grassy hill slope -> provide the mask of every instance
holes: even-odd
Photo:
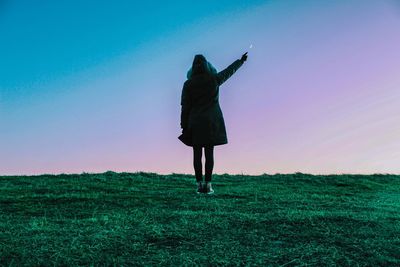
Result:
[[[317,176],[299,173],[254,176],[240,175],[213,175],[214,195],[197,195],[194,176],[181,174],[159,175],[152,173],[121,173],[108,172],[100,174],[19,176],[0,176],[0,264],[5,265],[121,265],[237,265],[257,266],[261,265],[284,266],[312,265],[371,266],[400,266],[400,176],[390,175],[339,175]]]

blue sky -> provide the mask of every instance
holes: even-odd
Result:
[[[228,144],[215,149],[215,173],[246,173],[253,174],[281,172],[342,173],[399,172],[400,148],[400,107],[399,79],[400,59],[400,8],[396,0],[306,1],[289,0],[259,1],[45,1],[1,1],[0,11],[0,174],[68,173],[113,171],[149,171],[163,173],[192,173],[192,150],[179,142],[180,97],[182,86],[195,54],[203,53],[219,71],[249,50],[249,60],[220,90],[220,102],[227,128]]]
[[[31,93],[30,90],[41,90],[36,85],[71,77],[81,72],[100,65],[104,65],[127,52],[143,49],[149,43],[164,36],[168,36],[187,26],[206,20],[211,17],[222,16],[227,13],[254,5],[264,1],[253,1],[224,0],[220,1],[169,1],[167,5],[165,1],[87,1],[4,1],[2,8],[2,17],[0,21],[0,30],[2,34],[2,42],[0,42],[1,74],[7,79],[2,79],[1,86],[3,97],[12,98]],[[144,60],[152,60],[150,57]]]

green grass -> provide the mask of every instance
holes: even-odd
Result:
[[[196,195],[194,176],[181,174],[159,175],[152,173],[121,173],[108,172],[100,174],[19,176],[0,176],[0,261],[2,265],[51,266],[97,265],[104,266],[161,265],[300,266],[400,266],[400,175],[339,175],[317,176],[299,173],[254,176],[240,175],[213,175],[214,195]]]

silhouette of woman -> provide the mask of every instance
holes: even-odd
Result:
[[[191,69],[187,72],[187,79],[183,86],[181,98],[181,123],[182,133],[178,138],[185,144],[193,147],[193,163],[197,185],[197,193],[203,193],[212,194],[214,191],[211,186],[212,172],[214,164],[214,160],[213,156],[214,146],[226,144],[228,143],[223,115],[219,103],[219,87],[237,71],[247,59],[247,51],[241,58],[236,60],[224,70],[219,72],[209,63],[203,55],[195,55]],[[202,182],[202,150],[203,146],[205,154],[205,183]]]

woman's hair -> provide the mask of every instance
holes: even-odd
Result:
[[[217,71],[211,63],[207,61],[205,57],[202,55],[200,54],[195,56],[193,62],[192,66],[187,73],[187,79],[189,79],[193,76],[195,75],[204,73],[215,74],[217,73]]]

